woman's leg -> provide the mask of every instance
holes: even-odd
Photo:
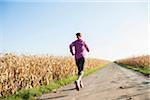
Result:
[[[78,78],[76,82],[75,80],[77,90],[79,90],[80,86],[83,87],[82,78],[84,74],[84,71],[83,73],[85,59],[83,58],[79,58],[81,59],[76,59],[76,64],[78,68]]]
[[[84,74],[84,68],[85,58],[82,58],[81,61],[81,65],[80,74],[78,78],[78,79],[80,83],[80,87],[83,88],[84,86],[82,80],[82,78]]]
[[[84,69],[85,57],[84,59],[83,57],[79,59],[78,74],[78,79],[80,82],[84,74]]]

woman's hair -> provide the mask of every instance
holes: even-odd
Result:
[[[81,33],[76,33],[77,38],[78,37],[81,37]]]

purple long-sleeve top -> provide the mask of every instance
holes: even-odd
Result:
[[[72,55],[75,55],[75,59],[79,59],[80,58],[85,57],[85,50],[89,52],[89,49],[86,43],[81,39],[77,39],[77,40],[71,43],[70,46],[70,51]],[[73,47],[75,47],[75,54],[73,51]]]

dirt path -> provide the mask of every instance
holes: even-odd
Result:
[[[74,85],[73,83],[59,89],[55,92],[47,94],[45,94],[38,98],[38,100],[150,100],[150,80],[146,77],[140,74],[127,69],[121,67],[113,63],[111,63],[106,67],[87,77],[83,79],[85,86],[84,88],[79,91],[77,91],[74,89]]]

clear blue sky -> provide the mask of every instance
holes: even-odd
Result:
[[[92,2],[92,0],[74,2],[73,0],[68,1],[58,0],[48,2],[45,0],[43,2],[34,0],[6,0],[5,1],[0,0],[0,52],[14,52],[24,54],[47,54],[67,56],[70,55],[68,47],[71,42],[75,40],[75,32],[82,32],[84,40],[87,42],[91,51],[87,56],[92,57],[112,60],[126,57],[135,55],[148,54],[148,7],[148,0],[132,0],[133,2],[121,0],[117,0],[118,2],[107,0],[103,2],[101,1]]]

